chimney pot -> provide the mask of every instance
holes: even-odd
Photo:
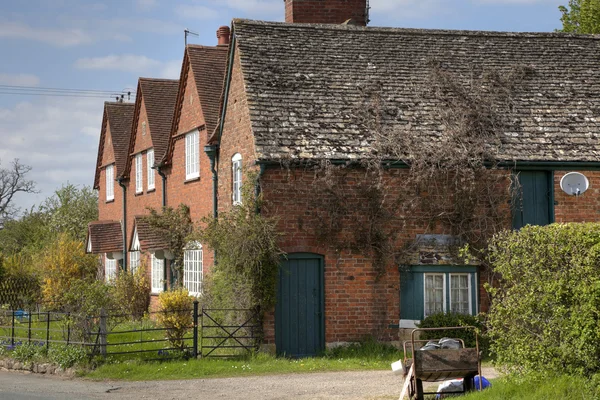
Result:
[[[218,46],[225,46],[229,45],[230,39],[230,30],[229,26],[222,26],[218,28],[217,33],[218,42]]]

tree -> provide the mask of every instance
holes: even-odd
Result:
[[[600,0],[569,0],[568,8],[564,6],[558,6],[562,14],[561,20],[563,24],[562,32],[582,34],[600,34]]]
[[[0,168],[0,227],[2,226],[4,221],[13,217],[17,214],[19,209],[13,205],[15,195],[20,192],[23,193],[36,193],[35,186],[35,182],[26,179],[26,175],[31,171],[31,167],[21,164],[18,159],[14,159],[9,168]]]

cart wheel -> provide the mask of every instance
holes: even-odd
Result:
[[[423,384],[421,379],[416,378],[416,400],[424,400],[424,395]]]

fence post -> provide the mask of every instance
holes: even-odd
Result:
[[[200,348],[200,358],[203,358],[203,347],[204,329],[203,331],[204,325],[203,321],[204,319],[204,305],[201,310],[201,323],[200,321],[201,329]]]
[[[46,346],[47,350],[49,349],[50,331],[51,316],[49,310],[47,313],[46,336]]]
[[[15,330],[15,311],[13,308],[12,312],[12,316],[11,335],[11,346],[14,346]]]
[[[68,312],[67,315],[67,346],[69,345],[70,339],[70,312]]]
[[[193,331],[193,357],[197,359],[198,353],[198,307],[199,303],[198,300],[194,300],[193,315],[193,326],[194,324]]]
[[[28,314],[28,342],[31,343],[31,327],[32,323],[31,310]]]
[[[107,316],[105,311],[103,307],[100,312],[100,325],[99,329],[100,333],[99,335],[100,353],[102,356],[106,356],[107,352]]]

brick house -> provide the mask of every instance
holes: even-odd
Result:
[[[168,147],[159,167],[167,177],[166,205],[174,207],[183,202],[189,205],[193,220],[226,211],[241,200],[240,189],[249,168],[259,172],[259,188],[267,204],[261,212],[277,218],[282,248],[288,255],[280,271],[277,307],[265,317],[265,340],[283,354],[310,355],[333,343],[357,341],[369,334],[383,340],[397,340],[398,328],[409,328],[433,311],[457,311],[474,315],[487,306],[481,290],[482,272],[477,265],[456,265],[441,249],[454,238],[446,228],[417,221],[399,223],[396,218],[381,222],[387,230],[396,231],[394,246],[400,249],[410,243],[417,243],[410,266],[389,262],[379,269],[370,254],[329,241],[320,232],[324,213],[336,210],[320,209],[314,165],[325,163],[348,166],[336,187],[346,210],[335,236],[353,241],[361,225],[368,226],[371,218],[359,211],[369,195],[355,190],[365,175],[362,161],[375,157],[375,137],[360,117],[372,99],[374,86],[382,107],[377,115],[380,130],[412,129],[424,147],[444,136],[446,128],[434,110],[444,106],[437,97],[426,97],[420,87],[427,86],[432,60],[466,84],[489,70],[508,76],[517,65],[532,71],[519,85],[512,97],[510,123],[493,147],[507,186],[511,176],[519,179],[522,195],[520,208],[514,208],[505,228],[556,222],[599,221],[600,151],[600,110],[598,58],[600,38],[549,33],[503,33],[381,28],[366,28],[368,17],[367,0],[285,0],[287,24],[234,19],[231,30],[231,43],[211,48],[188,46],[184,59]],[[390,157],[384,169],[385,192],[391,196],[414,189],[405,185],[410,171],[406,163]],[[560,180],[569,171],[582,171],[590,181],[590,189],[581,196],[569,196],[560,189]],[[189,266],[195,290],[213,263],[211,252],[190,253]]]
[[[427,84],[429,58],[434,58],[446,69],[463,79],[491,68],[508,75],[515,65],[528,65],[533,71],[514,94],[513,122],[501,136],[496,153],[508,176],[518,176],[522,189],[522,209],[513,210],[513,227],[556,222],[600,220],[599,124],[600,86],[597,57],[600,39],[592,36],[574,36],[551,33],[503,33],[355,27],[344,25],[270,23],[235,19],[232,25],[232,39],[228,61],[221,123],[211,142],[218,150],[218,205],[223,212],[239,199],[237,165],[260,169],[260,188],[267,204],[263,212],[278,218],[282,249],[289,255],[280,272],[278,304],[266,323],[267,341],[276,344],[277,352],[298,355],[314,354],[329,343],[355,341],[369,334],[385,340],[396,340],[399,327],[408,329],[430,312],[442,310],[475,314],[485,305],[480,290],[481,270],[475,265],[452,265],[444,256],[424,247],[416,250],[413,264],[401,271],[396,263],[387,264],[382,275],[374,268],[374,259],[359,251],[340,250],[319,236],[319,213],[315,211],[314,170],[305,166],[324,162],[354,165],[337,190],[347,196],[347,209],[369,200],[353,188],[364,174],[360,161],[373,157],[375,137],[357,118],[366,96],[364,88],[377,82],[384,109],[379,122],[384,129],[403,129],[408,126],[420,133],[423,146],[444,134],[444,128],[432,110],[443,105],[434,98],[424,98],[416,86]],[[395,246],[400,247],[428,235],[439,242],[451,239],[449,230],[413,223],[387,226],[397,231]],[[592,188],[581,197],[570,196],[559,189],[560,179],[569,171],[584,171]],[[396,159],[389,159],[394,162],[385,173],[387,194],[412,189],[404,186],[409,170]],[[351,213],[343,217],[367,223],[368,216]],[[356,233],[342,227],[339,236],[350,238]]]

